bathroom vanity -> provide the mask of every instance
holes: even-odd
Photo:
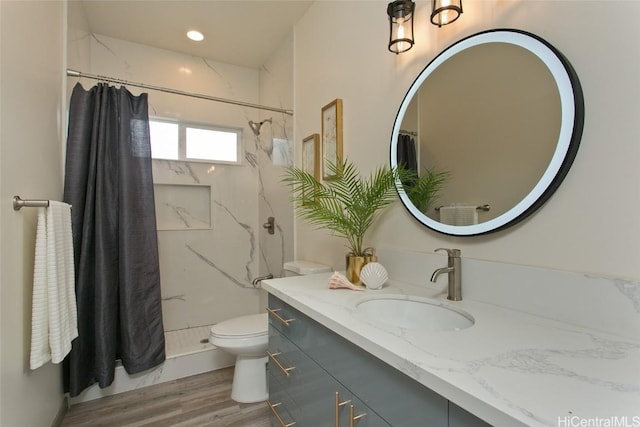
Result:
[[[263,286],[269,293],[269,403],[273,412],[274,425],[329,426],[555,426],[564,421],[610,417],[625,417],[628,422],[640,421],[640,343],[553,320],[468,299],[458,302],[443,302],[473,315],[474,326],[459,330],[439,331],[420,326],[406,328],[378,321],[357,308],[362,301],[384,295],[421,297],[442,300],[444,296],[437,289],[390,281],[381,291],[330,290],[327,285],[330,273],[264,281]]]
[[[280,425],[286,425],[292,422],[305,426],[350,426],[356,424],[361,427],[388,426],[415,426],[426,425],[436,427],[456,426],[461,427],[484,426],[488,425],[426,387],[376,358],[310,318],[275,296],[269,295],[270,324],[269,333],[269,378],[270,394],[268,403]]]
[[[262,283],[270,295],[269,400],[276,426],[517,426],[640,425],[640,285],[638,281],[465,258],[455,269],[463,271],[461,286],[453,280],[451,296],[462,296],[462,301],[446,302],[443,287],[428,283],[453,265],[440,256],[377,245],[378,257],[392,279],[380,290],[332,290],[328,288],[329,274],[270,280]],[[502,231],[524,220],[544,205],[566,177],[577,154],[584,123],[584,99],[579,77],[568,59],[550,43],[533,34],[518,29],[494,29],[463,38],[434,57],[408,89],[394,122],[390,147],[390,166],[413,165],[416,172],[435,167],[452,173],[438,204],[473,209],[472,221],[443,221],[437,209],[425,209],[419,196],[410,197],[399,182],[399,198],[412,217],[431,230],[451,236],[474,236]],[[396,301],[415,301],[437,314],[431,319],[413,305]],[[505,132],[497,139],[496,128]]]

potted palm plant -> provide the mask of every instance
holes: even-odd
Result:
[[[347,277],[353,284],[360,284],[359,271],[371,254],[365,251],[364,238],[366,233],[382,210],[396,200],[396,182],[402,182],[409,197],[411,188],[421,188],[422,206],[427,206],[434,200],[445,179],[433,179],[433,172],[428,180],[402,168],[379,167],[366,178],[362,178],[354,164],[347,160],[339,160],[334,164],[329,162],[328,169],[334,177],[326,182],[320,182],[311,174],[294,166],[287,169],[282,181],[291,186],[294,204],[297,216],[314,226],[330,230],[336,235],[347,239]],[[430,191],[425,192],[425,185]]]

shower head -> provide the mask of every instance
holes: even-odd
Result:
[[[248,123],[251,129],[256,136],[260,136],[260,129],[263,124],[269,122],[267,123],[272,123],[272,118],[269,118],[257,123],[252,121],[249,121]]]

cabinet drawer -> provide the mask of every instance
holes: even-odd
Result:
[[[298,425],[293,416],[289,412],[287,408],[291,407],[292,403],[287,400],[286,394],[282,391],[275,393],[270,393],[267,403],[271,410],[271,425],[275,427]]]
[[[446,427],[448,423],[448,401],[436,393],[326,328],[277,298],[269,295],[269,304],[280,307],[289,315],[296,319],[296,329],[288,329],[288,336],[294,344],[302,350],[350,392],[357,396],[368,406],[375,408],[377,413],[394,427],[412,427],[426,425],[433,427]]]
[[[269,377],[279,389],[285,389],[292,400],[309,400],[331,394],[332,383],[329,379],[325,371],[321,368],[301,350],[274,328],[270,328],[269,335],[268,373]],[[271,390],[271,381],[269,385]]]
[[[333,406],[333,396],[335,392],[335,388],[332,378],[301,350],[274,328],[269,327],[269,359],[268,366],[269,392],[270,399],[278,399],[297,426],[322,427],[331,425],[331,417]]]
[[[390,427],[387,423],[333,378],[321,367],[279,331],[273,327],[269,327],[269,354],[268,374],[269,382],[269,399],[271,403],[282,403],[275,408],[283,421],[276,420],[274,415],[272,421],[274,426],[296,422],[295,426],[312,427],[348,427],[352,416],[356,418],[352,424],[356,427]],[[349,402],[336,406],[336,397]],[[336,414],[339,418],[336,425]]]
[[[320,365],[324,366],[330,374],[368,405],[374,407],[383,418],[395,427],[413,427],[417,426],[448,427],[448,401],[443,397],[339,336],[318,324],[317,341],[309,352]]]
[[[319,399],[322,403],[322,411],[311,411],[309,406],[314,401],[307,401],[300,395],[295,399],[284,389],[275,393],[270,390],[269,403],[272,408],[271,422],[273,427],[282,427],[292,423],[296,426],[311,427],[348,427],[352,425],[356,427],[392,427],[373,410],[352,394],[338,383],[333,380],[330,392],[324,392]],[[275,378],[269,377],[270,387]]]
[[[268,310],[269,325],[271,326],[296,343],[302,343],[310,340],[309,322],[302,319],[309,319],[297,310],[272,295],[269,295],[268,305],[267,312]]]
[[[352,425],[355,427],[393,427],[388,423],[375,411],[343,386],[336,382],[336,388],[338,391],[334,393],[334,420],[332,424],[328,424],[328,426],[348,427]]]

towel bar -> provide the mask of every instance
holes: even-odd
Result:
[[[476,210],[489,211],[490,209],[490,205],[486,204],[485,205],[477,206],[476,205]],[[447,206],[438,206],[440,207],[435,207],[434,210],[438,211],[443,207],[449,207]]]
[[[49,200],[23,200],[17,195],[13,197],[13,209],[17,211],[24,207],[49,207]]]

